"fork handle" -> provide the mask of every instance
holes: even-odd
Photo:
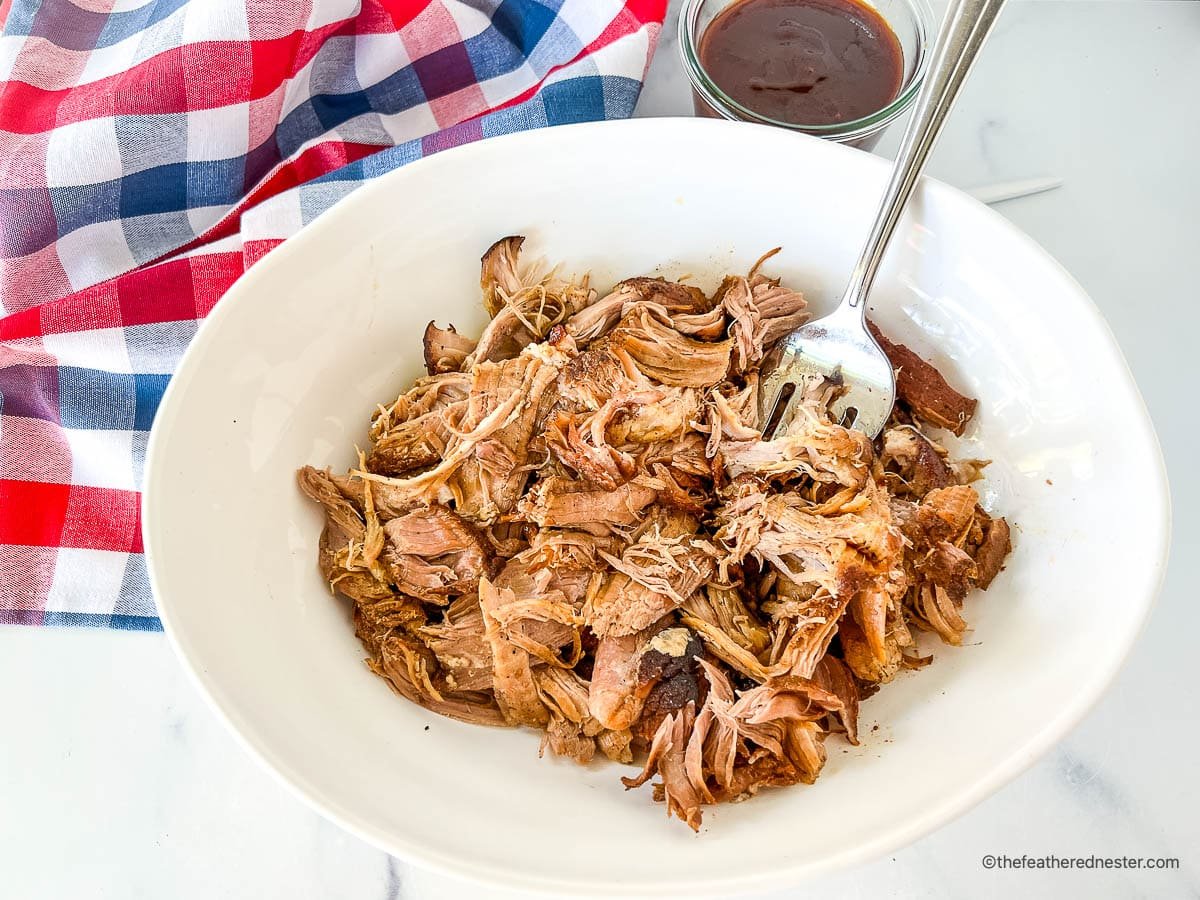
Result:
[[[899,221],[944,123],[981,48],[1006,0],[951,0],[933,51],[931,62],[894,164],[891,179],[881,202],[874,225],[852,274],[841,303],[843,308],[858,309],[860,316],[865,316],[865,299],[872,285],[890,239]]]

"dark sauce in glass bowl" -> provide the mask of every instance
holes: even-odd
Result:
[[[706,28],[698,44],[699,61],[711,80],[729,97],[761,116],[796,125],[830,125],[854,120],[880,110],[896,98],[902,84],[904,61],[900,41],[877,11],[856,0],[740,0],[718,14]]]

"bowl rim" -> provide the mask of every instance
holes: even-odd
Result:
[[[556,140],[588,140],[603,128],[608,140],[619,129],[632,141],[656,130],[741,129],[747,141],[779,138],[820,144],[825,152],[860,154],[862,164],[884,170],[889,162],[856,149],[802,134],[756,124],[718,119],[651,117],[635,119],[572,124],[513,133],[443,151],[369,180],[275,248],[239,278],[201,324],[165,390],[147,445],[141,508],[145,560],[156,605],[168,642],[193,685],[242,747],[280,783],[319,814],[378,849],[451,878],[543,894],[602,896],[638,894],[716,896],[794,886],[805,879],[856,863],[865,862],[912,843],[963,814],[1030,767],[1081,721],[1112,683],[1144,629],[1155,606],[1166,573],[1172,522],[1171,500],[1163,454],[1149,412],[1110,326],[1081,285],[1038,243],[998,213],[950,185],[924,176],[925,188],[983,216],[1047,262],[1076,293],[1084,311],[1108,338],[1140,430],[1151,451],[1159,510],[1147,545],[1157,544],[1156,564],[1137,593],[1142,607],[1134,627],[1113,644],[1110,660],[1079,686],[1071,703],[1064,705],[999,764],[966,787],[921,810],[875,838],[819,860],[774,867],[770,870],[696,882],[682,881],[665,886],[657,882],[582,882],[481,863],[378,829],[314,785],[275,754],[251,738],[246,725],[227,702],[221,687],[196,657],[188,636],[175,619],[170,601],[164,602],[163,577],[156,562],[159,514],[155,507],[156,485],[170,477],[162,450],[163,434],[179,416],[184,389],[201,365],[205,348],[236,304],[255,292],[257,284],[304,250],[312,234],[354,220],[355,208],[409,178],[422,176],[438,166],[454,166],[474,153],[505,147],[515,152]]]

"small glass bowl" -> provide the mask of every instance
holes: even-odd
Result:
[[[928,0],[862,0],[876,10],[894,32],[902,48],[904,64],[902,83],[896,98],[880,110],[857,119],[831,124],[806,125],[782,121],[757,113],[730,97],[711,79],[701,63],[698,48],[702,35],[715,17],[740,0],[684,0],[679,17],[679,42],[684,65],[693,89],[694,108],[697,115],[773,125],[870,150],[875,146],[886,127],[901,115],[914,101],[928,66],[932,40],[938,24]]]

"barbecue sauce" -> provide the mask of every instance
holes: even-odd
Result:
[[[855,0],[739,0],[717,15],[705,30],[698,45],[700,61],[711,80],[738,103],[765,117],[797,125],[828,125],[854,120],[882,109],[897,96],[903,79],[903,52],[896,36],[877,11]]]

